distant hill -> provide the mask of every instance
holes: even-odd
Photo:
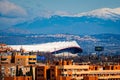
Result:
[[[48,34],[44,35],[46,34],[23,34],[25,35],[21,34],[22,35],[18,34],[20,35],[8,35],[0,36],[0,43],[4,43],[10,45],[18,45],[33,44],[38,44],[51,42],[64,41],[77,41],[79,45],[80,45],[83,50],[83,53],[86,54],[95,52],[94,47],[97,46],[103,46],[105,48],[104,51],[105,49],[104,53],[120,54],[120,34],[105,34],[89,35],[80,35],[64,34],[56,34],[52,35],[54,34],[50,35],[52,34],[46,35]]]

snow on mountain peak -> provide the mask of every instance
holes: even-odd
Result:
[[[117,20],[120,19],[120,8],[112,8],[114,9],[110,8],[100,8],[102,9],[98,9],[90,11],[77,14],[74,14],[67,12],[62,11],[50,12],[47,13],[47,11],[44,16],[46,18],[50,18],[55,15],[61,16],[64,17],[64,16],[69,17],[83,17],[81,16],[95,17],[105,19]]]
[[[107,8],[103,8],[101,9],[97,9],[92,11],[81,13],[75,15],[73,15],[78,17],[85,16],[91,16],[105,19],[112,19],[113,20],[114,19],[115,20],[119,18],[120,18],[120,8],[113,8],[115,9]]]

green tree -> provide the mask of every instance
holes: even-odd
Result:
[[[19,76],[23,76],[23,73],[21,67],[19,71]]]
[[[32,76],[32,80],[33,80],[33,70],[31,65],[30,68],[30,76]]]
[[[26,72],[26,76],[31,76],[30,71],[28,72]]]
[[[19,76],[18,65],[16,67],[16,76]]]

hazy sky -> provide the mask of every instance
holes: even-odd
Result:
[[[67,11],[73,13],[77,13],[91,10],[99,8],[103,8],[106,7],[111,8],[115,8],[120,6],[120,0],[51,0],[53,1],[49,0],[42,0],[41,3],[43,6],[44,7],[48,10],[57,11],[58,10],[63,11]]]
[[[41,9],[51,11],[63,11],[73,13],[77,13],[84,12],[100,8],[107,8],[105,7],[110,8],[115,8],[120,7],[120,0],[18,0],[20,1],[16,0],[8,0],[16,4],[17,5],[18,5],[26,9],[31,8],[36,9],[34,10],[39,10]]]
[[[55,14],[76,14],[78,13],[90,11],[95,9],[104,8],[116,8],[120,7],[120,0],[0,0],[0,29],[13,25],[14,25],[23,21],[35,18],[36,17],[43,16],[47,16]]]

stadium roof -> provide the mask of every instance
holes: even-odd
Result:
[[[76,49],[76,51],[81,51],[82,53],[82,50],[79,45],[78,45],[76,41],[64,41],[62,42],[55,42],[40,44],[26,45],[8,45],[11,47],[16,50],[20,50],[21,48],[26,50],[27,51],[35,51],[48,52],[54,53],[56,51],[67,50],[72,49]]]

